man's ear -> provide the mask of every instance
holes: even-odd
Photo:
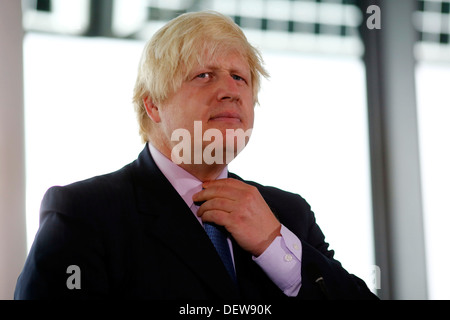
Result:
[[[148,97],[143,98],[143,100],[145,107],[147,115],[154,121],[152,122],[158,123],[162,120],[161,119],[159,112],[159,108],[153,102],[152,98],[150,96],[146,96]]]

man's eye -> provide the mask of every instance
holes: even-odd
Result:
[[[197,75],[197,78],[203,78],[201,79],[209,78],[210,76],[210,74],[208,73],[201,73]]]
[[[233,74],[232,77],[234,80],[243,81],[245,81],[245,79],[238,75]]]

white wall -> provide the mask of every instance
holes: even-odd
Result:
[[[24,150],[23,97],[22,48],[22,14],[20,1],[2,1],[0,13],[0,299],[11,299],[13,295],[15,284],[24,262],[26,253],[25,212],[25,189]]]
[[[417,81],[419,132],[421,155],[422,184],[424,208],[424,221],[427,267],[429,299],[450,300],[450,293],[448,289],[450,282],[450,258],[447,253],[450,240],[450,235],[448,231],[450,227],[450,204],[448,200],[450,189],[450,150],[449,146],[450,130],[449,124],[450,120],[450,114],[448,88],[450,81],[450,63],[438,63],[422,62],[417,65],[416,73]]]

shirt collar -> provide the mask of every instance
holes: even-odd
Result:
[[[196,193],[202,190],[202,182],[197,178],[173,162],[164,155],[150,143],[148,143],[149,150],[157,166],[163,174],[183,199],[188,206],[191,207],[193,203],[192,196]],[[227,166],[226,166],[216,179],[222,179],[227,178],[228,174]]]

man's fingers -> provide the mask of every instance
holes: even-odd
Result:
[[[204,223],[207,222],[214,223],[221,226],[225,226],[226,228],[229,213],[221,210],[216,210],[215,209],[211,210],[203,211],[201,215],[199,215]]]
[[[214,198],[204,202],[200,207],[197,213],[198,216],[201,217],[205,211],[212,210],[220,210],[229,213],[233,211],[235,205],[235,201],[233,200],[228,199],[224,198]]]
[[[203,184],[203,190],[193,196],[193,201],[206,201],[200,207],[198,211],[198,216],[205,222],[211,222],[225,227],[232,236],[243,249],[258,257],[268,246],[279,233],[281,225],[272,212],[257,188],[235,179],[229,178],[207,182]]]
[[[244,189],[245,183],[243,187],[241,184],[243,182],[230,178],[225,179],[221,179],[203,183],[203,190],[193,195],[194,202],[201,202],[209,200],[215,198],[224,198],[232,200],[235,200],[239,198],[241,193]]]

